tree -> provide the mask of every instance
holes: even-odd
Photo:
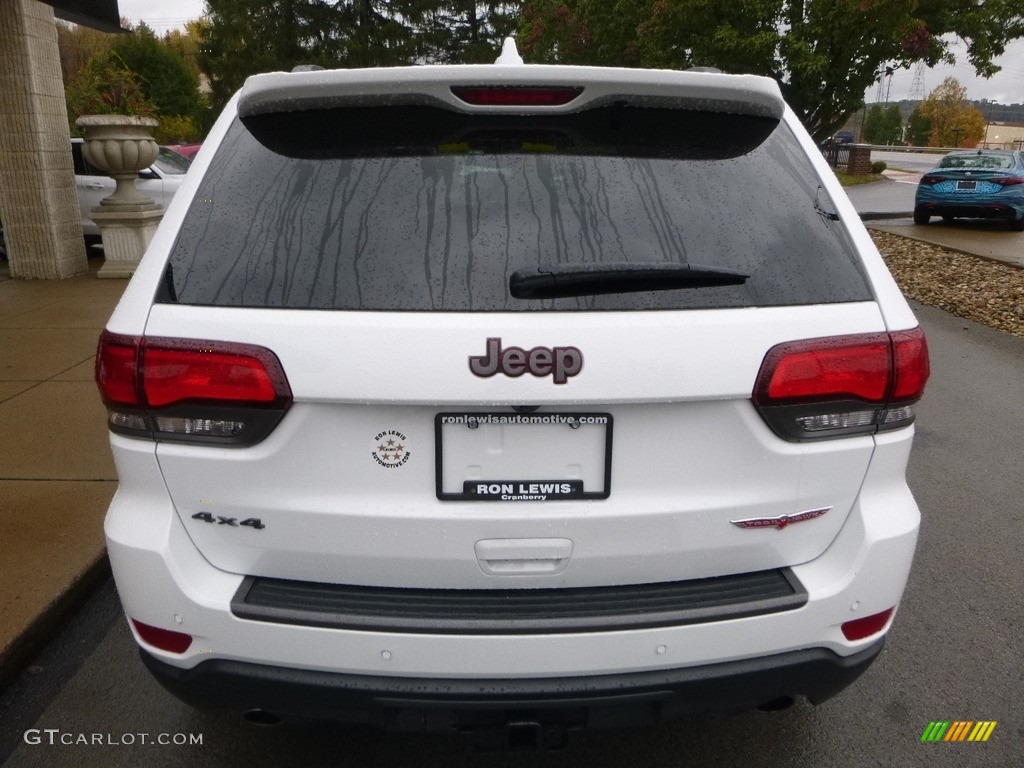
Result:
[[[480,3],[475,0],[451,0],[447,2],[437,2],[425,9],[415,25],[420,46],[422,60],[429,63],[488,63],[493,61],[502,39],[514,32],[518,21],[519,3],[489,1]]]
[[[288,71],[298,64],[315,64],[330,68],[398,65],[414,62],[418,51],[412,30],[403,20],[422,17],[421,0],[340,0],[334,3],[323,0],[254,0],[207,0],[207,14],[210,24],[199,58],[200,67],[210,75],[214,106],[222,106],[251,74],[269,71]]]
[[[868,112],[864,122],[863,131],[863,136],[865,141],[871,144],[882,144],[881,136],[883,127],[883,115],[882,106],[877,103],[872,105]]]
[[[928,146],[932,130],[931,120],[927,116],[922,113],[920,104],[914,108],[908,118],[906,134],[907,142],[912,146]]]
[[[113,46],[123,63],[138,76],[147,99],[151,102],[160,115],[198,117],[203,105],[198,89],[199,83],[198,76],[190,69],[181,56],[162,44],[151,28],[143,23],[130,34],[118,36]]]
[[[886,109],[883,116],[883,124],[881,134],[881,143],[888,145],[900,144],[903,140],[903,126],[902,117],[898,106],[893,104]]]
[[[209,35],[210,22],[207,18],[203,17],[186,22],[184,30],[173,29],[166,32],[161,40],[162,45],[179,56],[182,61],[198,79],[203,73],[198,62],[198,58],[203,42]]]
[[[112,49],[115,36],[83,26],[57,23],[57,37],[63,80],[65,87],[76,78],[79,72],[91,59]]]
[[[985,137],[985,116],[975,107],[966,102],[966,88],[955,78],[949,77],[933,90],[920,106],[921,113],[930,121],[931,127],[929,138],[929,146],[956,147],[974,147]]]
[[[214,106],[221,107],[251,74],[269,71],[287,71],[299,64],[317,64],[328,68],[390,66],[420,63],[468,63],[493,61],[500,50],[501,39],[516,29],[521,0],[261,0],[207,0],[208,27],[198,56],[199,66],[210,77]]]
[[[527,0],[519,30],[524,49],[533,60],[678,68],[713,65],[727,72],[746,72],[773,77],[808,129],[819,140],[831,135],[859,106],[865,90],[875,83],[880,64],[903,69],[920,60],[930,65],[953,60],[954,35],[966,43],[967,57],[981,77],[999,71],[993,61],[1011,40],[1024,36],[1024,6],[1010,0],[991,0],[983,3],[958,0],[761,0],[612,0]]]

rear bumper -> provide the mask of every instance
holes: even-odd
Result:
[[[971,218],[988,218],[1008,220],[1016,220],[1024,216],[1024,195],[1011,196],[1004,193],[996,194],[963,195],[957,196],[946,194],[923,192],[916,195],[915,209],[935,216],[948,215]]]
[[[360,723],[395,730],[470,730],[505,727],[516,721],[574,729],[652,723],[695,712],[748,710],[803,695],[816,704],[828,699],[859,677],[881,652],[884,637],[848,657],[818,647],[770,656],[687,668],[600,676],[498,680],[433,679],[354,675],[268,666],[214,658],[191,669],[174,668],[140,649],[143,662],[162,685],[179,698],[197,707],[241,711],[259,710],[286,720],[327,720]]]
[[[106,520],[108,552],[126,614],[139,622],[188,634],[193,640],[185,653],[162,651],[135,637],[150,658],[146,661],[168,688],[188,701],[309,717],[369,720],[386,724],[396,710],[452,711],[471,692],[469,711],[576,708],[578,697],[593,699],[575,719],[592,726],[604,719],[616,696],[639,697],[608,723],[665,719],[687,711],[760,707],[782,696],[805,696],[816,702],[827,698],[855,679],[877,653],[885,627],[872,637],[852,641],[843,636],[842,623],[898,606],[911,565],[920,517],[903,477],[909,434],[876,435],[877,450],[889,452],[886,461],[873,462],[857,502],[834,541],[819,557],[790,569],[807,596],[800,606],[748,615],[676,617],[670,622],[647,621],[644,626],[533,628],[526,634],[483,632],[480,627],[448,634],[405,626],[358,626],[304,617],[240,617],[231,608],[245,577],[215,569],[196,549],[170,503],[149,491],[160,478],[154,455],[116,452],[123,478],[151,477],[150,484],[122,482]],[[754,533],[775,536],[791,534],[790,528]]]

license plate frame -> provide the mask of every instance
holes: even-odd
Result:
[[[482,412],[454,412],[446,411],[435,414],[435,496],[442,501],[494,502],[603,500],[609,498],[611,491],[613,416],[605,412],[573,412],[515,413],[490,411]],[[576,429],[604,430],[603,436],[590,436],[591,441],[597,439],[603,447],[603,454],[596,468],[604,481],[600,489],[587,488],[578,477],[490,477],[464,478],[454,481],[450,477],[447,490],[445,486],[445,448],[444,433],[446,428],[469,429],[468,419],[477,419],[477,429],[509,428],[526,430],[541,425],[549,428],[570,430],[567,434],[577,431],[571,425],[573,421],[583,420]],[[551,484],[566,484],[572,486],[571,491],[565,493],[543,494],[518,493],[520,484],[527,486],[538,483]],[[479,494],[466,492],[470,483],[489,485],[514,485],[513,493]],[[502,499],[502,496],[525,496],[542,495],[546,498],[526,498]],[[458,482],[459,491],[452,490],[452,482]],[[452,418],[463,421],[448,422]]]
[[[977,180],[957,180],[957,191],[970,191],[972,192],[977,190]]]

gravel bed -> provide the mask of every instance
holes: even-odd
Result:
[[[888,233],[872,231],[871,235],[906,297],[1011,334],[1024,337],[1024,269]]]

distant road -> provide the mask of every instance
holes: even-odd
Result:
[[[874,150],[871,156],[872,161],[884,161],[889,169],[896,169],[920,173],[928,170],[934,167],[942,157],[942,153],[938,154],[891,151],[882,151]]]

